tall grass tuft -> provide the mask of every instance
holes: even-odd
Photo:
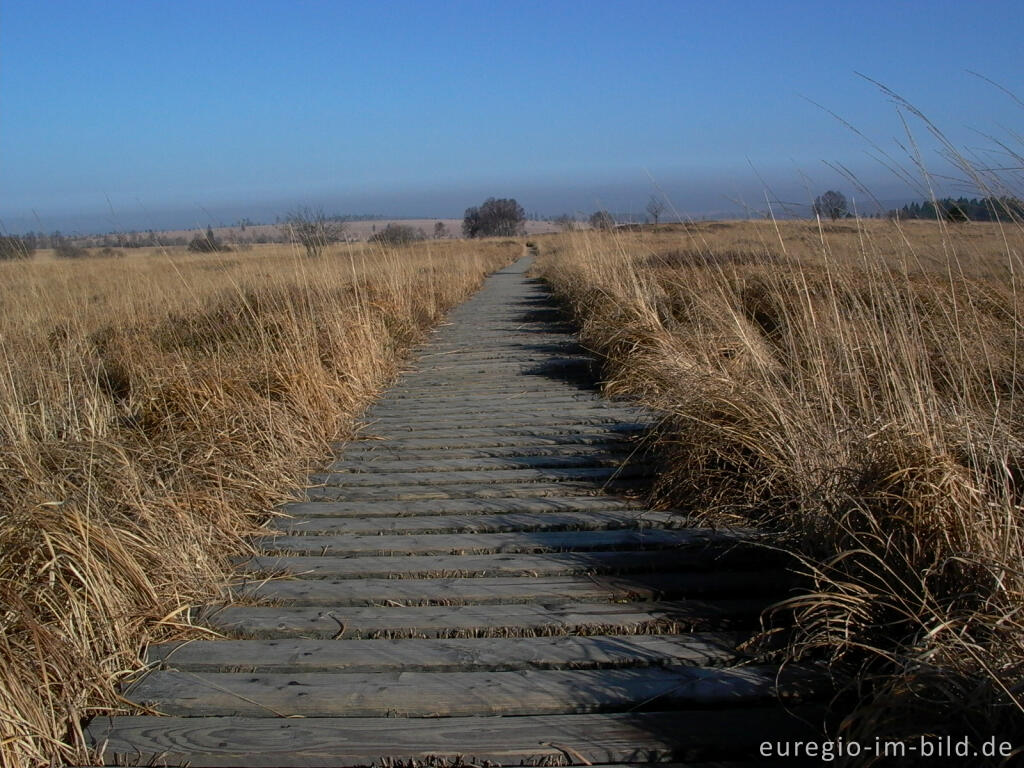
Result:
[[[798,627],[786,658],[823,660],[856,685],[857,706],[838,732],[850,739],[951,732],[958,736],[1018,735],[1024,723],[1024,529],[1024,414],[1019,280],[1024,232],[1019,220],[996,224],[851,220],[827,226],[819,222],[698,223],[639,233],[574,232],[543,241],[541,271],[577,315],[586,344],[605,357],[606,392],[637,397],[663,415],[656,446],[666,467],[654,492],[660,501],[715,523],[760,524],[776,529],[800,555],[814,587],[786,602]]]
[[[189,624],[188,606],[213,598],[229,573],[229,556],[245,551],[245,539],[300,483],[308,464],[326,456],[330,442],[350,434],[354,418],[391,376],[411,343],[479,285],[484,275],[521,254],[518,243],[442,241],[396,249],[335,247],[316,260],[282,247],[254,248],[251,252],[201,255],[152,249],[121,259],[0,263],[0,753],[5,767],[89,762],[80,725],[90,715],[131,711],[117,693],[118,683],[139,669],[142,652],[150,642],[203,632]]]

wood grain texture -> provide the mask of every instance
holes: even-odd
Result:
[[[295,535],[383,535],[394,534],[530,532],[568,530],[610,530],[623,529],[683,527],[686,519],[667,513],[659,513],[642,510],[629,510],[622,512],[596,510],[587,512],[526,512],[502,514],[396,516],[392,517],[331,516],[303,517],[276,517],[268,524],[271,529]]]
[[[569,436],[586,436],[599,439],[604,439],[645,433],[651,425],[645,422],[620,422],[598,419],[592,423],[583,424],[576,422],[557,424],[542,423],[513,426],[500,426],[482,427],[467,423],[460,427],[453,427],[442,424],[433,424],[426,428],[411,424],[399,427],[377,429],[371,424],[364,428],[361,434],[364,439],[385,439],[400,440],[407,445],[415,445],[415,439],[427,439],[435,441],[451,440],[453,445],[465,444],[476,438],[491,439],[504,437],[519,438],[521,442],[537,438]]]
[[[687,597],[747,597],[782,593],[794,583],[791,574],[784,570],[732,570],[716,573],[668,573],[632,574],[626,577],[610,576],[500,577],[426,579],[279,579],[236,584],[231,589],[232,600],[243,603],[260,602],[292,606],[386,606],[511,604],[533,602],[546,603],[575,601],[616,602],[675,599]]]
[[[503,457],[451,458],[446,451],[443,458],[426,458],[397,460],[371,459],[363,456],[357,461],[349,460],[336,462],[329,466],[332,473],[353,474],[367,474],[429,472],[475,472],[501,470],[596,468],[616,468],[622,466],[630,457],[623,453],[593,452],[589,455],[543,455],[525,456],[521,454]]]
[[[475,405],[463,404],[456,410],[427,402],[401,406],[388,402],[373,408],[365,414],[366,422],[376,424],[393,423],[400,426],[430,422],[451,423],[474,422],[479,426],[512,426],[520,424],[537,422],[548,425],[563,423],[592,423],[592,419],[620,421],[639,421],[648,414],[639,409],[599,402],[549,402],[541,398],[534,398],[527,402],[506,401],[500,409],[486,403]]]
[[[639,502],[610,496],[591,493],[583,496],[537,496],[521,495],[510,498],[446,498],[419,500],[324,501],[291,503],[281,506],[281,512],[299,520],[326,517],[376,518],[382,517],[454,514],[498,514],[507,512],[538,513],[575,511],[582,512],[598,512],[612,510],[626,510],[647,511]]]
[[[315,473],[310,476],[310,482],[344,488],[359,488],[380,486],[473,484],[486,485],[497,484],[579,482],[602,483],[619,478],[649,477],[651,472],[649,468],[631,465],[623,466],[614,465],[609,467],[531,468],[502,469],[470,471],[360,472],[337,472]]]
[[[301,639],[198,641],[150,646],[146,660],[164,668],[206,672],[227,671],[300,672],[449,671],[501,671],[522,669],[577,668],[581,669],[676,664],[684,663],[707,667],[734,662],[744,656],[736,648],[747,636],[739,631],[674,635],[611,635],[522,638],[366,640],[319,640]]]
[[[210,608],[199,616],[204,623],[228,635],[261,638],[296,636],[314,638],[381,637],[411,637],[530,636],[539,634],[672,633],[697,629],[726,629],[738,626],[752,626],[769,603],[765,598],[724,598],[712,600],[687,599],[667,602],[587,603],[576,602],[509,604],[362,607],[358,606],[258,606],[228,605]]]
[[[92,742],[103,746],[106,759],[112,762],[120,755],[144,764],[177,765],[187,762],[194,768],[276,767],[308,768],[381,764],[384,760],[443,758],[477,764],[490,761],[497,765],[544,764],[579,764],[581,759],[592,765],[754,757],[762,741],[812,739],[818,732],[805,722],[815,722],[821,714],[812,709],[789,712],[777,707],[707,711],[543,716],[428,719],[362,718],[164,718],[150,717],[96,718],[87,730]]]
[[[500,434],[493,430],[479,431],[475,434],[467,434],[465,430],[448,435],[436,435],[425,437],[404,436],[398,439],[390,439],[365,435],[359,440],[349,443],[338,444],[335,449],[339,455],[346,456],[348,450],[359,451],[368,449],[381,450],[391,449],[399,451],[461,451],[482,448],[522,448],[526,450],[539,446],[581,446],[614,447],[635,445],[638,439],[636,430],[616,431],[605,426],[600,429],[570,431],[538,427],[524,430],[503,430]]]
[[[597,531],[582,531],[479,533],[444,533],[434,534],[362,535],[278,536],[258,539],[254,542],[263,552],[289,554],[313,554],[351,556],[371,555],[454,555],[469,554],[609,551],[624,550],[652,550],[734,542],[734,538],[708,531],[643,528],[631,530],[621,529]]]
[[[455,483],[427,485],[417,483],[363,487],[313,486],[306,489],[307,499],[311,501],[343,500],[348,501],[406,501],[461,499],[505,499],[543,497],[569,498],[587,496],[600,496],[612,489],[641,489],[644,483],[637,483],[634,478],[606,478],[603,485],[590,481],[538,481],[473,483]]]
[[[709,668],[692,666],[632,668],[466,672],[377,671],[373,672],[202,673],[170,669],[153,671],[128,691],[130,698],[167,715],[202,717],[243,715],[250,717],[447,717],[536,715],[761,705],[779,700],[793,703],[815,692],[809,677],[789,668],[781,675],[776,667]]]
[[[429,578],[511,576],[551,576],[581,574],[643,573],[664,570],[706,571],[723,568],[746,568],[780,561],[772,552],[751,548],[741,549],[706,546],[686,549],[639,551],[600,551],[527,554],[445,555],[414,555],[379,557],[309,556],[259,556],[247,559],[238,570],[247,574],[289,573],[304,578]]]
[[[628,441],[589,443],[538,443],[515,445],[473,447],[469,446],[433,448],[426,447],[410,448],[384,441],[366,445],[362,448],[350,447],[344,450],[342,457],[329,466],[333,469],[355,469],[359,471],[374,471],[378,467],[393,462],[411,462],[486,459],[516,459],[524,461],[552,458],[585,459],[589,457],[615,457],[625,459],[634,455],[642,456],[637,445]]]

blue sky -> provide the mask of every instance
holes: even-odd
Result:
[[[1016,2],[656,2],[529,2],[340,2],[289,0],[130,0],[6,0],[0,7],[0,220],[9,229],[83,229],[206,224],[245,215],[263,219],[302,201],[342,212],[436,217],[455,216],[487,196],[516,196],[529,211],[641,210],[652,192],[660,188],[681,212],[697,215],[727,210],[739,200],[763,206],[765,184],[780,198],[801,201],[829,186],[855,192],[826,163],[848,166],[882,199],[908,194],[871,155],[871,146],[811,101],[836,112],[879,145],[906,160],[894,141],[906,139],[894,104],[857,72],[876,78],[914,103],[960,147],[989,146],[980,133],[1020,137],[1022,106],[967,70],[979,71],[1024,99],[1023,20]],[[925,129],[913,127],[929,165],[942,168]]]

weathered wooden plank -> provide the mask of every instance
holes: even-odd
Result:
[[[625,421],[650,421],[653,417],[652,412],[629,405],[602,400],[597,393],[590,392],[583,395],[572,393],[533,393],[529,396],[507,393],[479,394],[473,397],[469,388],[463,388],[446,395],[425,392],[420,398],[394,399],[382,399],[363,413],[365,420],[373,420],[376,416],[391,417],[402,415],[413,418],[418,414],[458,415],[462,417],[491,415],[497,413],[513,413],[524,414],[542,412],[580,413],[584,414],[609,412],[622,413],[624,407],[628,416]]]
[[[415,373],[420,374],[440,373],[509,372],[520,372],[527,373],[531,370],[539,368],[549,371],[556,371],[567,368],[572,369],[583,366],[589,366],[595,362],[591,356],[583,354],[575,355],[568,354],[559,356],[539,356],[535,359],[519,358],[468,360],[461,360],[456,357],[435,360],[413,361],[410,366]]]
[[[398,386],[384,393],[374,406],[389,404],[410,408],[423,404],[480,408],[503,407],[507,404],[529,403],[552,404],[613,404],[638,407],[628,401],[604,399],[597,391],[563,387],[528,388],[512,381],[507,387],[476,392],[466,387],[439,392],[437,387]]]
[[[546,356],[565,353],[567,344],[572,346],[568,351],[575,355],[586,354],[586,350],[581,347],[579,339],[564,322],[557,330],[552,331],[547,323],[532,328],[526,331],[511,318],[499,318],[475,313],[473,319],[481,335],[476,336],[465,333],[456,333],[427,341],[424,346],[417,348],[409,368],[417,375],[422,367],[418,362],[457,357],[464,355],[488,355],[497,352],[507,355],[532,355],[540,353]]]
[[[410,445],[409,440],[420,438],[441,439],[456,439],[460,445],[475,437],[505,437],[538,438],[568,435],[601,435],[607,438],[619,435],[634,435],[646,432],[651,427],[648,422],[599,421],[591,424],[570,423],[560,424],[536,423],[513,426],[474,427],[469,425],[453,428],[439,424],[435,427],[421,428],[415,424],[408,424],[404,429],[394,428],[378,430],[369,424],[362,432],[363,439],[372,438],[375,434],[377,439],[386,438],[389,433],[393,439],[400,438],[404,444]]]
[[[471,471],[427,471],[371,473],[337,472],[313,473],[308,477],[311,483],[340,488],[364,488],[384,486],[420,485],[499,484],[562,482],[583,482],[602,483],[619,479],[625,480],[652,476],[653,468],[641,465],[629,464],[624,466],[596,467],[547,468],[539,469],[524,467],[514,469]]]
[[[471,348],[475,346],[485,349],[493,347],[528,351],[539,350],[554,354],[566,343],[581,344],[568,317],[560,314],[558,308],[550,309],[550,294],[538,294],[531,291],[532,295],[527,301],[545,306],[544,311],[548,316],[541,322],[531,321],[524,325],[522,311],[504,316],[491,314],[490,310],[500,308],[492,303],[490,307],[474,306],[472,317],[463,317],[461,324],[441,327],[437,333],[426,339],[423,346],[416,350],[443,352]],[[480,324],[472,322],[482,317],[488,321]],[[453,319],[459,319],[459,309],[452,313]],[[513,309],[513,305],[506,304],[499,309]],[[470,308],[469,302],[462,308]],[[472,331],[478,331],[480,335],[474,335]]]
[[[491,371],[465,372],[460,375],[452,371],[426,371],[417,373],[417,387],[441,393],[450,393],[458,391],[482,394],[508,391],[510,383],[518,391],[520,383],[529,382],[527,385],[539,390],[569,392],[593,392],[597,390],[593,376],[580,376],[575,370],[566,376],[558,375],[563,372],[555,371],[553,376],[548,376],[542,371],[528,371],[512,372],[495,370]]]
[[[307,500],[385,501],[390,500],[410,501],[438,499],[504,499],[552,496],[563,497],[594,496],[603,494],[605,488],[619,490],[639,490],[645,486],[645,478],[610,478],[602,482],[564,480],[551,482],[535,481],[508,483],[457,483],[428,485],[422,484],[367,486],[319,486],[306,488]]]
[[[531,357],[539,353],[549,359],[557,355],[565,359],[576,358],[587,354],[575,336],[564,332],[552,333],[546,328],[536,327],[537,334],[523,334],[510,318],[501,318],[475,314],[474,319],[484,336],[476,337],[458,333],[429,342],[425,347],[417,349],[415,357],[408,363],[410,370],[417,375],[425,368],[433,364],[443,365],[446,360],[459,360],[463,355],[482,356],[498,353],[510,357]],[[478,361],[466,360],[466,364]]]
[[[617,602],[632,600],[659,600],[678,597],[743,596],[781,594],[795,582],[788,571],[762,569],[748,571],[732,570],[710,573],[673,573],[635,574],[628,576],[491,577],[443,579],[293,579],[252,582],[235,585],[231,591],[232,599],[240,601],[269,601],[275,604],[302,605],[360,606],[502,604],[542,601],[584,601]]]
[[[595,452],[588,455],[535,456],[515,455],[502,457],[451,458],[447,456],[400,460],[366,456],[355,460],[349,459],[333,462],[328,468],[330,473],[357,474],[464,472],[492,471],[497,470],[603,468],[616,468],[628,464],[636,464],[641,459],[621,452],[612,454]]]
[[[634,456],[643,456],[641,447],[635,443],[624,441],[599,444],[543,444],[514,446],[472,447],[445,447],[405,449],[401,443],[377,442],[352,443],[342,448],[344,457],[330,468],[360,467],[370,472],[383,463],[397,462],[448,461],[455,459],[504,459],[515,458],[534,459],[553,458],[557,459],[572,458],[585,459],[590,457],[603,458],[617,457],[621,460]]]
[[[229,605],[221,608],[211,607],[197,617],[206,625],[236,637],[272,638],[293,636],[330,639],[353,638],[395,638],[522,637],[577,634],[673,634],[686,631],[732,629],[750,626],[769,601],[755,598],[733,598],[710,601],[689,599],[671,602],[516,604],[490,605],[390,607],[274,606],[270,607]]]
[[[558,353],[587,354],[575,336],[569,333],[553,334],[544,334],[542,339],[531,338],[531,345],[516,344],[514,340],[520,337],[515,333],[515,329],[510,327],[502,333],[496,333],[473,339],[470,345],[463,340],[438,344],[427,344],[419,348],[411,365],[417,370],[428,364],[454,359],[462,362],[495,359],[519,359],[542,360],[551,354]]]
[[[630,510],[642,511],[645,507],[637,501],[606,495],[588,495],[574,496],[520,496],[509,498],[447,498],[416,500],[323,501],[291,503],[280,506],[280,511],[297,519],[306,518],[331,517],[373,518],[423,516],[450,514],[474,515],[497,514],[509,512],[539,514],[566,512],[600,512]]]
[[[479,431],[474,435],[462,435],[455,433],[425,437],[403,436],[396,438],[381,438],[365,435],[356,440],[336,444],[332,447],[339,453],[353,452],[365,449],[403,451],[431,451],[464,450],[499,447],[529,449],[533,447],[556,446],[592,446],[598,450],[606,449],[612,450],[620,446],[636,445],[640,433],[632,432],[592,431],[578,432],[548,431],[548,434],[537,434],[527,431],[511,434],[497,434],[493,432]]]
[[[651,550],[711,543],[737,543],[740,538],[704,529],[675,529],[644,528],[589,531],[371,535],[339,535],[262,537],[253,541],[263,552],[275,554],[306,554],[352,556],[413,555],[457,555],[507,553],[531,553],[577,551]]]
[[[604,407],[589,407],[582,405],[554,404],[546,409],[536,405],[521,404],[516,406],[494,405],[479,411],[465,410],[461,408],[428,406],[404,409],[378,407],[364,414],[363,423],[372,423],[375,427],[379,425],[404,427],[440,423],[455,426],[465,423],[467,427],[474,423],[477,427],[493,426],[513,426],[523,424],[601,423],[605,421],[644,421],[651,415],[641,410]]]
[[[470,764],[537,765],[643,763],[710,758],[755,757],[762,742],[822,738],[807,722],[819,722],[820,714],[815,707],[790,711],[774,706],[742,709],[485,718],[416,719],[374,718],[174,718],[140,717],[96,718],[86,731],[90,743],[104,748],[107,761],[136,760],[142,764],[175,765],[186,763],[196,768],[287,768],[321,768],[388,763],[400,759],[463,761]]]
[[[409,427],[422,428],[428,425],[440,425],[444,428],[482,428],[536,424],[547,425],[572,424],[600,424],[619,421],[643,421],[647,415],[643,412],[604,408],[564,407],[555,406],[547,412],[534,408],[514,408],[495,406],[485,411],[464,413],[453,408],[426,408],[395,413],[376,411],[365,414],[363,423],[372,424],[375,429],[384,427],[403,429]]]
[[[147,707],[171,716],[215,717],[244,715],[250,717],[427,717],[510,716],[589,713],[722,706],[756,706],[774,701],[795,702],[811,699],[825,691],[819,678],[787,667],[781,674],[777,667],[750,666],[733,668],[679,666],[591,670],[525,670],[488,672],[420,672],[404,671],[361,673],[292,672],[282,673],[200,673],[170,669],[152,671],[130,688],[127,695]]]
[[[498,410],[503,413],[522,415],[563,415],[567,413],[590,415],[595,414],[616,414],[626,421],[651,417],[651,411],[628,402],[606,400],[595,397],[584,399],[572,396],[551,394],[511,398],[479,398],[475,401],[462,399],[457,404],[452,402],[440,402],[431,397],[425,397],[418,401],[398,400],[383,398],[374,403],[365,413],[372,418],[409,418],[421,414],[434,413],[459,418],[467,418],[483,415],[492,415]]]
[[[493,419],[477,418],[439,418],[435,420],[417,419],[387,421],[379,420],[363,423],[362,432],[382,436],[400,437],[409,436],[433,436],[467,430],[473,433],[503,430],[519,430],[521,434],[528,434],[533,426],[542,427],[547,434],[559,430],[570,432],[593,431],[597,428],[611,429],[627,422],[615,416],[600,414],[589,416],[582,415],[550,416],[539,415],[505,418],[498,415]],[[639,431],[651,425],[637,421],[633,431]]]
[[[262,574],[288,572],[304,578],[428,578],[503,576],[552,576],[594,573],[632,573],[680,570],[703,571],[733,567],[757,567],[780,562],[782,558],[770,550],[749,547],[725,549],[721,547],[702,546],[686,549],[639,551],[607,551],[524,554],[458,555],[372,557],[312,556],[258,556],[247,559],[241,565],[240,572]]]
[[[556,377],[534,377],[525,375],[493,377],[495,385],[503,387],[516,387],[546,389],[571,389],[578,386],[578,382]],[[397,380],[395,388],[400,391],[404,389],[417,389],[430,386],[439,381],[448,382],[453,378],[444,371],[427,370],[423,367],[411,367],[405,369]],[[585,384],[594,389],[594,383],[593,379]],[[462,343],[454,340],[453,343]]]
[[[535,366],[548,362],[550,352],[518,349],[495,345],[484,348],[477,341],[475,346],[449,351],[427,351],[417,355],[411,365],[416,373],[424,373],[437,370],[444,371],[453,368],[487,369],[493,366],[500,368],[517,364]],[[574,362],[584,359],[585,352],[577,344],[573,345],[563,340],[547,346],[561,346],[559,354],[574,355]]]
[[[416,368],[414,373],[428,378],[434,376],[453,377],[490,377],[497,378],[505,376],[542,376],[546,378],[565,379],[581,379],[593,381],[597,368],[594,358],[584,355],[565,355],[545,359],[465,360],[437,360]]]
[[[516,356],[499,359],[461,359],[457,356],[437,357],[431,360],[412,361],[410,368],[417,374],[426,374],[434,372],[445,372],[453,370],[472,372],[476,370],[486,371],[515,370],[525,362],[529,368],[542,368],[552,371],[560,371],[567,368],[573,370],[579,367],[588,366],[594,362],[592,357],[584,353],[574,353],[570,351],[561,353],[556,350],[532,360],[528,352]],[[476,344],[476,339],[467,339],[467,347]]]
[[[540,365],[528,364],[516,371],[493,369],[455,371],[451,369],[424,370],[413,372],[414,384],[409,390],[420,392],[437,392],[441,394],[449,394],[460,390],[469,394],[483,395],[528,389],[544,393],[585,393],[599,391],[593,376],[594,371],[582,367],[561,369],[545,370]]]
[[[457,375],[490,374],[502,375],[519,374],[527,375],[568,370],[575,371],[579,369],[587,370],[595,364],[593,358],[587,355],[574,355],[568,354],[560,356],[543,356],[536,359],[520,358],[477,360],[460,360],[456,358],[442,359],[413,363],[415,373],[422,375],[439,374]]]
[[[452,533],[479,533],[556,531],[561,530],[600,530],[633,529],[644,527],[684,527],[685,519],[668,513],[646,512],[642,510],[608,511],[595,510],[587,512],[548,512],[465,515],[439,515],[380,517],[275,517],[268,524],[269,528],[297,535],[354,535]]]
[[[391,402],[468,402],[511,399],[526,399],[530,397],[559,399],[566,398],[581,401],[603,399],[592,383],[578,382],[568,383],[548,382],[538,379],[524,377],[500,382],[490,386],[470,387],[455,381],[445,384],[410,379],[388,390],[385,396]]]
[[[668,635],[506,638],[367,640],[323,640],[299,639],[198,641],[149,646],[147,661],[165,668],[195,671],[332,672],[419,671],[507,671],[521,669],[585,668],[596,669],[616,667],[685,664],[696,666],[720,666],[743,658],[736,647],[748,637],[746,632],[721,632]]]
[[[428,384],[437,378],[445,377],[445,371],[434,370],[427,366],[416,365],[414,360],[411,365],[404,369],[398,381],[398,386],[418,386],[426,382]],[[572,382],[568,382],[563,378],[552,377],[537,379],[535,386],[556,387],[562,387],[567,386]],[[524,376],[505,377],[499,381],[503,384],[521,384],[528,385],[534,382]],[[453,346],[461,344],[465,346],[478,344],[484,342],[476,340],[465,340],[453,338],[446,341]],[[515,331],[510,329],[502,340],[495,339],[492,343],[499,344],[508,342],[516,337]],[[593,380],[587,383],[593,384]]]

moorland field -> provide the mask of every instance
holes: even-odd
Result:
[[[952,719],[982,734],[1013,733],[1021,721],[1024,644],[1021,507],[1024,472],[1021,366],[1021,276],[1024,230],[1019,224],[845,220],[706,222],[607,231],[587,230],[535,236],[536,268],[578,323],[584,343],[602,358],[606,394],[639,399],[661,417],[652,440],[663,469],[651,494],[658,504],[712,525],[763,525],[799,556],[808,587],[779,608],[796,626],[776,653],[784,660],[822,661],[833,669],[855,714],[842,724],[846,738],[907,734]],[[293,246],[257,245],[244,251],[195,255],[180,248],[136,249],[124,258],[33,259],[0,263],[0,704],[5,766],[87,761],[79,725],[94,714],[128,711],[116,685],[137,669],[147,643],[203,633],[189,624],[187,608],[217,594],[246,540],[336,442],[349,436],[357,416],[397,371],[405,352],[491,272],[524,254],[526,240],[430,240],[401,247],[341,244],[312,259]]]
[[[863,740],[950,731],[980,737],[1021,733],[1024,671],[1024,534],[1021,523],[1024,438],[1020,287],[1024,234],[1020,224],[844,220],[709,222],[622,233],[576,232],[543,240],[541,270],[579,322],[584,343],[605,357],[606,394],[638,398],[664,417],[655,437],[664,468],[653,494],[663,502],[716,525],[767,525],[801,556],[808,586],[779,609],[793,616],[797,632],[786,640],[785,658],[823,661],[833,669],[855,714],[843,723],[842,736]]]

